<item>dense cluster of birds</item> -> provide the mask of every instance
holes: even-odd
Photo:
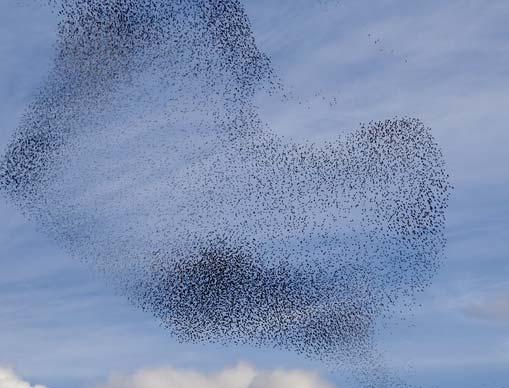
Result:
[[[429,129],[417,119],[403,117],[368,123],[333,141],[296,143],[273,133],[252,101],[261,94],[277,95],[283,87],[267,56],[258,49],[244,8],[239,0],[50,0],[59,16],[55,61],[45,83],[28,108],[1,162],[0,183],[3,192],[32,220],[70,252],[104,273],[137,305],[153,314],[181,341],[239,343],[275,346],[332,362],[349,362],[367,367],[365,386],[397,385],[376,369],[373,335],[377,320],[391,314],[392,306],[426,288],[439,266],[444,247],[444,221],[450,187],[441,152]]]

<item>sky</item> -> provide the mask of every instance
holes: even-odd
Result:
[[[404,309],[381,329],[378,340],[389,365],[409,381],[424,387],[471,388],[509,388],[509,250],[506,241],[509,224],[509,155],[507,151],[509,112],[509,2],[501,0],[482,1],[462,0],[411,2],[402,0],[352,1],[250,0],[245,3],[259,47],[270,56],[273,66],[287,88],[313,108],[305,111],[295,102],[259,101],[264,117],[278,133],[298,139],[326,140],[368,121],[401,116],[416,116],[431,128],[443,150],[454,189],[449,207],[446,232],[448,240],[444,262],[432,286],[419,296],[417,306],[410,311]],[[2,199],[0,203],[0,388],[75,388],[111,387],[158,388],[167,380],[185,387],[279,388],[289,386],[308,388],[355,388],[345,374],[294,354],[278,350],[177,343],[157,322],[134,307],[84,264],[68,256],[35,225],[28,223],[17,209]],[[23,112],[42,83],[52,62],[55,18],[46,7],[22,0],[3,0],[0,5],[0,147],[4,149]]]

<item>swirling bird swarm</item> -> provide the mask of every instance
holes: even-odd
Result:
[[[25,114],[1,162],[0,181],[4,194],[68,251],[104,272],[135,304],[155,315],[179,340],[274,345],[320,359],[365,364],[373,362],[373,330],[378,319],[389,314],[399,299],[413,296],[429,284],[439,265],[444,247],[444,221],[450,187],[441,152],[430,131],[418,119],[398,118],[369,123],[334,141],[317,144],[309,142],[296,144],[271,132],[253,101],[258,94],[277,94],[281,86],[268,57],[258,50],[244,7],[236,0],[63,0],[51,2],[60,16],[53,68]],[[371,370],[371,379],[364,382],[366,386],[383,386],[385,377]]]

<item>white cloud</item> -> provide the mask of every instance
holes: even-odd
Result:
[[[333,388],[333,386],[312,373],[298,370],[284,370],[264,371],[258,370],[247,364],[240,364],[235,367],[211,374],[206,374],[190,370],[180,370],[172,368],[149,369],[141,370],[131,375],[120,375],[112,376],[106,384],[100,386],[99,388],[285,388],[289,387],[296,388]]]
[[[47,388],[42,385],[33,385],[23,380],[15,374],[13,370],[9,368],[0,367],[0,388]]]

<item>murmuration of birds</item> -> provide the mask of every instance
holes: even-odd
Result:
[[[430,284],[442,261],[445,244],[444,227],[450,185],[442,153],[429,128],[417,119],[404,116],[366,123],[332,141],[296,143],[273,132],[254,103],[254,96],[279,94],[283,87],[268,58],[258,47],[246,11],[239,0],[54,0],[49,2],[58,16],[54,63],[45,81],[26,110],[0,163],[0,184],[3,194],[65,250],[107,276],[135,305],[152,314],[180,341],[274,346],[328,362],[355,365],[365,387],[408,386],[379,371],[374,335],[377,322],[392,315],[394,305],[416,295]]]

